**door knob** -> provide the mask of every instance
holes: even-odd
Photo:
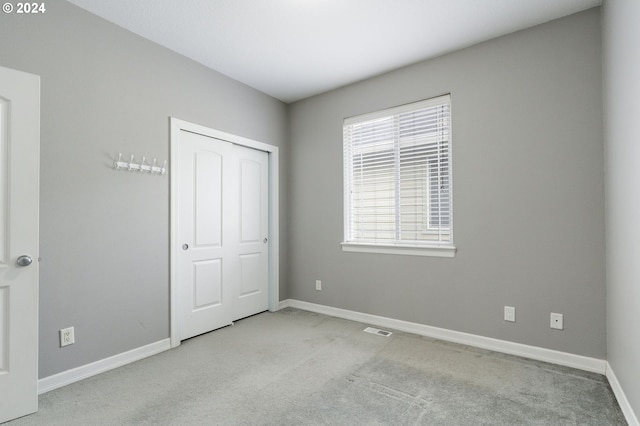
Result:
[[[16,263],[19,266],[23,267],[28,266],[32,263],[32,259],[30,256],[26,255],[21,255],[23,256],[18,257]]]
[[[189,246],[189,245],[185,243],[185,244],[182,245],[182,249],[184,250],[188,250]]]

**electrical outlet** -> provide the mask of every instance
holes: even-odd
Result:
[[[563,330],[563,314],[553,313],[551,313],[550,318],[550,326],[552,329],[556,329]]]
[[[315,283],[315,290],[320,291],[321,291],[322,287],[321,280],[316,280]]]
[[[70,328],[61,329],[60,332],[60,347],[62,347],[70,345],[75,343],[74,331],[74,327],[68,327]]]
[[[505,306],[504,307],[504,320],[507,321],[511,322],[515,322],[515,307]]]

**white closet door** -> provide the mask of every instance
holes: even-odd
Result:
[[[235,146],[236,155],[238,160],[240,185],[239,194],[238,217],[240,221],[240,230],[237,251],[239,270],[239,285],[234,287],[233,320],[240,319],[268,309],[268,153],[243,147]]]
[[[268,246],[267,242],[268,218],[268,171],[267,154],[203,135],[181,131],[178,143],[179,173],[179,198],[178,225],[179,245],[178,271],[180,294],[181,340],[231,324],[233,320],[267,310],[268,306]]]

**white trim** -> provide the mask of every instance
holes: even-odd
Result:
[[[38,380],[38,394],[42,394],[53,390],[105,372],[165,351],[171,348],[170,339],[165,339],[160,341],[106,358],[95,362],[43,378]]]
[[[269,226],[270,233],[269,246],[269,253],[270,257],[269,264],[269,310],[273,312],[278,310],[279,300],[279,234],[279,154],[278,147],[270,146],[272,150],[269,153]]]
[[[452,246],[416,246],[394,245],[366,244],[362,243],[342,242],[342,251],[349,252],[374,253],[381,254],[409,255],[439,257],[446,257],[450,258],[455,257],[456,252],[456,248]]]
[[[617,378],[610,364],[607,361],[607,367],[606,376],[609,382],[613,392],[629,426],[640,426],[640,422],[627,398],[625,393],[622,388],[620,383]]]
[[[425,336],[513,355],[570,367],[605,375],[607,369],[605,360],[598,359],[522,344],[471,334],[405,321],[332,307],[291,299],[280,302],[280,308],[291,307],[336,317]]]
[[[279,155],[278,147],[268,144],[171,117],[170,122],[171,135],[170,146],[170,196],[171,200],[170,211],[170,267],[171,271],[170,280],[170,331],[171,347],[176,347],[180,345],[180,327],[178,314],[178,307],[177,269],[174,263],[180,243],[177,239],[177,215],[178,209],[176,192],[178,186],[176,168],[178,164],[177,151],[176,147],[180,131],[185,131],[202,135],[250,148],[267,152],[269,159],[269,277],[268,285],[269,297],[268,310],[273,311],[278,310],[279,298]]]
[[[286,299],[284,300],[279,302],[278,310],[284,309],[290,307],[294,307],[292,304],[292,302],[299,302],[294,299]],[[304,308],[297,307],[295,308],[302,309]],[[305,302],[300,302],[303,303]]]

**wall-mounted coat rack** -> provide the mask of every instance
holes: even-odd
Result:
[[[163,175],[166,174],[166,168],[167,162],[165,159],[161,168],[157,163],[157,159],[155,157],[153,160],[153,164],[147,164],[146,157],[142,156],[142,160],[140,163],[136,163],[135,160],[134,155],[131,155],[129,162],[122,161],[122,154],[118,153],[118,158],[114,163],[114,169],[119,170],[124,170],[141,172],[146,173]]]

